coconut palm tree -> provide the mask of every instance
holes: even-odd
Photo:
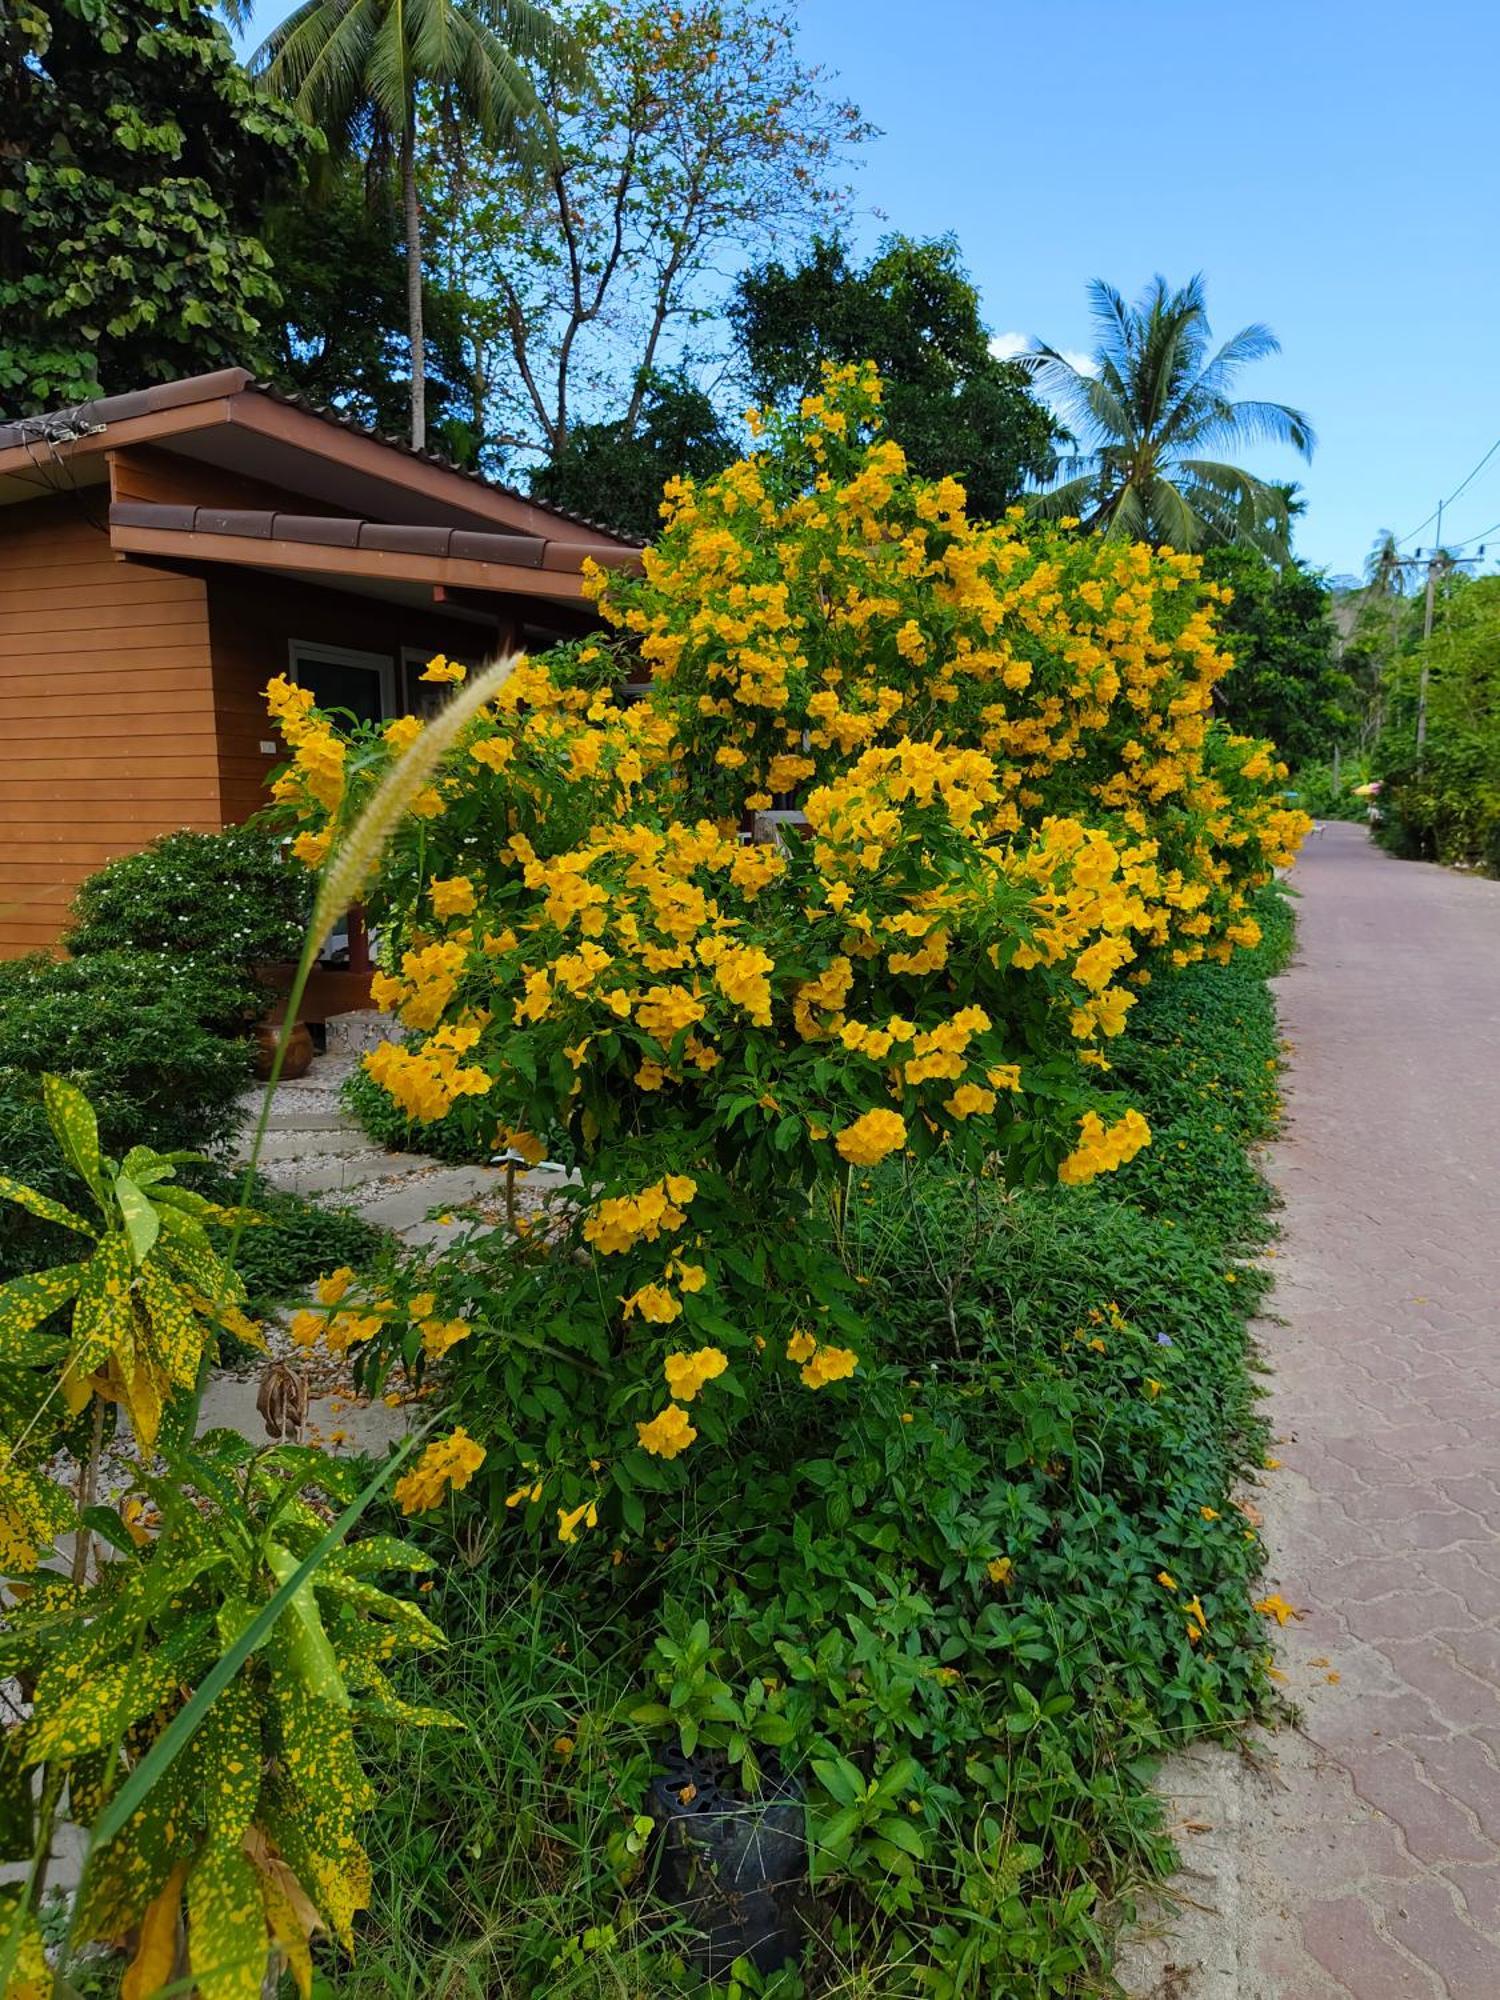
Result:
[[[251,68],[308,123],[324,131],[334,152],[351,151],[362,141],[397,156],[405,231],[411,376],[411,443],[420,450],[425,443],[425,353],[422,306],[421,207],[416,167],[417,99],[424,84],[440,92],[449,111],[472,123],[486,140],[525,158],[542,157],[537,95],[525,65],[531,62],[578,71],[579,59],[569,32],[536,0],[305,0],[266,37],[251,59]]]
[[[1307,458],[1316,440],[1306,415],[1278,403],[1232,399],[1233,385],[1243,366],[1281,351],[1274,335],[1262,324],[1247,326],[1213,351],[1201,275],[1174,292],[1158,274],[1134,306],[1101,279],[1089,286],[1099,343],[1087,363],[1040,343],[1027,358],[1040,385],[1059,405],[1081,448],[1059,464],[1060,483],[1035,498],[1038,512],[1078,516],[1086,528],[1187,550],[1215,541],[1249,543],[1278,561],[1290,553],[1287,491],[1207,454],[1268,440],[1291,445]]]

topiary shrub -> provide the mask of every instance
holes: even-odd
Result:
[[[257,1007],[256,994],[199,964],[113,950],[75,961],[55,961],[40,956],[0,965],[0,1128],[5,1132],[5,1173],[75,1205],[79,1190],[61,1184],[65,1172],[50,1138],[41,1100],[42,1073],[57,1073],[84,1090],[96,1107],[104,1149],[116,1157],[145,1142],[164,1150],[209,1148],[229,1137],[236,1123],[236,1100],[249,1082],[251,1051],[242,1029]],[[0,1278],[56,1260],[58,1231],[18,1208],[0,1214]],[[231,1039],[225,1023],[237,1023],[241,1032]]]
[[[253,824],[211,833],[181,831],[167,835],[140,851],[114,860],[82,883],[74,899],[74,923],[63,940],[75,959],[123,950],[156,954],[176,962],[191,959],[242,986],[252,981],[255,966],[295,958],[300,950],[308,909],[307,873],[283,860],[279,841],[262,826]]]

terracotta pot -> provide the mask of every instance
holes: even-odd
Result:
[[[292,1029],[281,1071],[281,1080],[292,1080],[304,1076],[310,1067],[315,1053],[315,1047],[307,1026],[299,1020]],[[269,1079],[282,1024],[278,1022],[263,1021],[257,1025],[255,1032],[256,1052],[253,1072],[262,1081]]]

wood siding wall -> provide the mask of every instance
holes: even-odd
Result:
[[[0,957],[55,946],[75,885],[107,860],[178,827],[212,829],[222,824],[217,726],[211,671],[208,603],[204,580],[115,559],[103,523],[106,493],[95,489],[0,510]]]

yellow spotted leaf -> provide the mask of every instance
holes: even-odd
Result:
[[[133,1348],[134,1303],[132,1289],[133,1270],[129,1245],[121,1233],[107,1235],[88,1264],[78,1292],[74,1318],[73,1341],[74,1371],[79,1374],[92,1373],[116,1352]]]
[[[78,1292],[88,1266],[82,1262],[20,1276],[0,1286],[0,1361],[26,1361],[36,1359],[35,1346],[28,1338],[42,1323]]]
[[[62,1077],[50,1073],[43,1076],[43,1096],[48,1119],[65,1156],[102,1204],[104,1200],[101,1157],[97,1120],[92,1107],[82,1091]]]
[[[187,1872],[186,1863],[178,1863],[142,1917],[137,1952],[123,1978],[120,1990],[120,2000],[150,2000],[172,1981],[176,1966],[178,1924]]]
[[[198,1733],[197,1745],[203,1777],[205,1810],[211,1838],[230,1846],[241,1840],[253,1818],[260,1794],[262,1773],[262,1739],[260,1707],[250,1683],[238,1679],[230,1683],[212,1704]]]
[[[37,1919],[31,1909],[23,1906],[22,1891],[17,1887],[0,1888],[0,1951],[4,1951],[9,1970],[4,1985],[4,2000],[51,2000],[53,1981]]]
[[[81,1687],[44,1706],[40,1695],[24,1738],[23,1762],[31,1764],[50,1758],[69,1759],[103,1748],[122,1734],[126,1727],[154,1711],[177,1681],[178,1669],[164,1651],[90,1670]]]
[[[157,1357],[172,1383],[188,1389],[195,1383],[204,1340],[204,1328],[186,1292],[154,1259],[142,1266],[140,1273],[141,1291],[151,1323],[152,1338]]]
[[[6,1176],[0,1175],[0,1200],[6,1200],[45,1220],[51,1221],[85,1235],[94,1236],[97,1232],[93,1225],[63,1205]]]
[[[200,2000],[259,2000],[269,1955],[265,1914],[256,1872],[239,1848],[210,1839],[193,1868],[188,1883],[190,1965]]]

